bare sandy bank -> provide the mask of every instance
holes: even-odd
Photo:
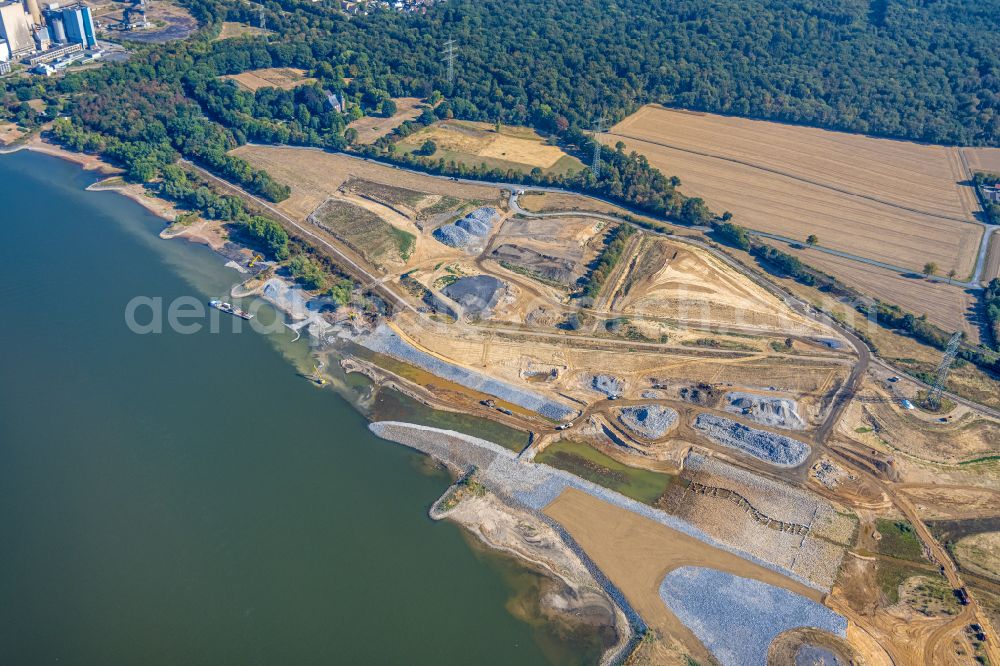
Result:
[[[595,633],[602,639],[604,654],[601,664],[616,663],[630,646],[633,631],[627,617],[606,593],[577,555],[568,547],[552,527],[530,513],[510,506],[488,491],[476,493],[459,484],[450,488],[431,511],[431,518],[450,520],[462,526],[489,548],[509,554],[545,576],[547,581],[538,600],[539,613],[548,621],[569,631],[585,631],[589,634]]]

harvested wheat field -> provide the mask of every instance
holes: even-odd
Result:
[[[824,327],[790,310],[773,295],[730,268],[707,252],[665,239],[647,237],[625,276],[613,301],[613,309],[625,314],[696,322],[700,325],[735,325],[767,331],[818,333],[827,331]]]
[[[502,125],[498,133],[494,125],[479,122],[452,120],[445,120],[425,128],[402,140],[397,144],[402,151],[412,151],[420,148],[425,141],[432,140],[437,146],[437,151],[432,157],[453,160],[474,168],[484,163],[489,167],[527,171],[537,167],[549,173],[563,173],[571,169],[579,170],[583,167],[579,161],[563,152],[559,147],[546,144],[544,139],[530,128]]]
[[[970,147],[961,149],[962,154],[964,155],[969,167],[973,171],[979,171],[1000,173],[1000,148],[982,147]]]
[[[489,202],[495,205],[501,200],[501,193],[498,189],[480,185],[472,185],[416,174],[355,158],[304,148],[254,145],[248,144],[235,149],[232,153],[265,170],[278,181],[291,187],[291,196],[277,205],[283,212],[302,221],[328,198],[338,191],[350,179],[367,181],[369,190],[376,183],[396,190],[410,190],[428,197],[435,197],[436,204],[447,203],[461,199]]]
[[[649,106],[630,116],[602,138],[608,145],[622,140],[629,149],[641,153],[666,174],[680,176],[685,194],[703,197],[715,211],[731,210],[739,225],[804,241],[809,234],[816,234],[823,246],[915,270],[933,260],[946,271],[953,267],[963,276],[973,269],[981,228],[971,223],[976,206],[971,188],[957,184],[968,179],[955,150],[756,121],[675,111]]]
[[[906,276],[889,270],[865,264],[814,250],[803,250],[792,253],[798,255],[809,265],[836,276],[846,284],[866,294],[897,305],[904,309],[917,315],[926,314],[929,321],[948,331],[963,330],[971,341],[978,341],[980,328],[977,310],[977,298],[975,292],[960,286],[929,280],[918,274]]]
[[[612,128],[611,134],[667,145],[675,148],[740,162],[787,177],[930,214],[969,220],[977,208],[972,188],[959,184],[968,179],[957,148],[869,137],[808,127],[669,109],[650,104]]]
[[[422,100],[418,98],[392,98],[397,106],[397,111],[391,117],[367,116],[360,118],[349,123],[348,127],[354,129],[358,132],[357,143],[364,145],[369,144],[388,134],[405,121],[414,119],[420,115],[423,105]]]
[[[708,653],[691,631],[670,612],[660,596],[659,589],[665,575],[676,568],[687,566],[709,567],[783,588],[822,604],[822,593],[771,570],[710,546],[699,540],[644,517],[604,502],[581,491],[569,488],[543,509],[544,513],[561,524],[625,596],[634,608],[652,628],[679,638],[701,663],[709,663]]]
[[[1000,233],[994,232],[991,236],[990,244],[987,258],[982,275],[982,281],[987,282],[995,278],[1000,278]]]
[[[254,91],[267,87],[276,87],[285,90],[289,90],[300,85],[314,83],[315,79],[306,77],[305,70],[293,68],[263,68],[265,69],[252,70],[233,75],[226,75],[221,78],[233,80],[242,87],[250,91]]]

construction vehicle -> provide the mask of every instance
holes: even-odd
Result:
[[[263,257],[259,254],[255,254],[251,260],[248,265],[248,268],[253,268],[256,262],[263,259]]]

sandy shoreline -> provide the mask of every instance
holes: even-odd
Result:
[[[458,483],[448,489],[429,513],[434,520],[449,520],[463,527],[489,548],[509,555],[543,574],[551,583],[538,600],[539,610],[546,620],[575,630],[598,631],[604,638],[602,664],[617,663],[622,656],[627,656],[634,633],[627,616],[607,594],[573,550],[566,545],[555,529],[527,511],[512,506],[488,491],[481,494],[461,490]],[[453,506],[442,508],[442,503],[460,492],[460,497]],[[613,643],[609,638],[613,630]]]
[[[0,155],[13,154],[23,151],[28,151],[55,157],[75,164],[86,171],[91,171],[110,178],[121,175],[124,171],[104,161],[98,156],[74,152],[45,141],[37,134],[17,146],[6,148],[0,148]],[[89,191],[114,191],[134,201],[153,214],[169,223],[173,223],[183,211],[176,207],[173,203],[152,194],[142,185],[123,181],[119,183],[107,185],[101,179],[85,189]],[[160,237],[166,239],[183,239],[206,245],[215,250],[219,250],[226,242],[220,223],[199,219],[189,225],[175,229],[169,226],[160,232]]]

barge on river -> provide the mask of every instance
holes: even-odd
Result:
[[[246,320],[253,319],[254,315],[235,306],[227,302],[223,302],[219,300],[212,300],[208,302],[210,306],[224,312],[228,313]]]

